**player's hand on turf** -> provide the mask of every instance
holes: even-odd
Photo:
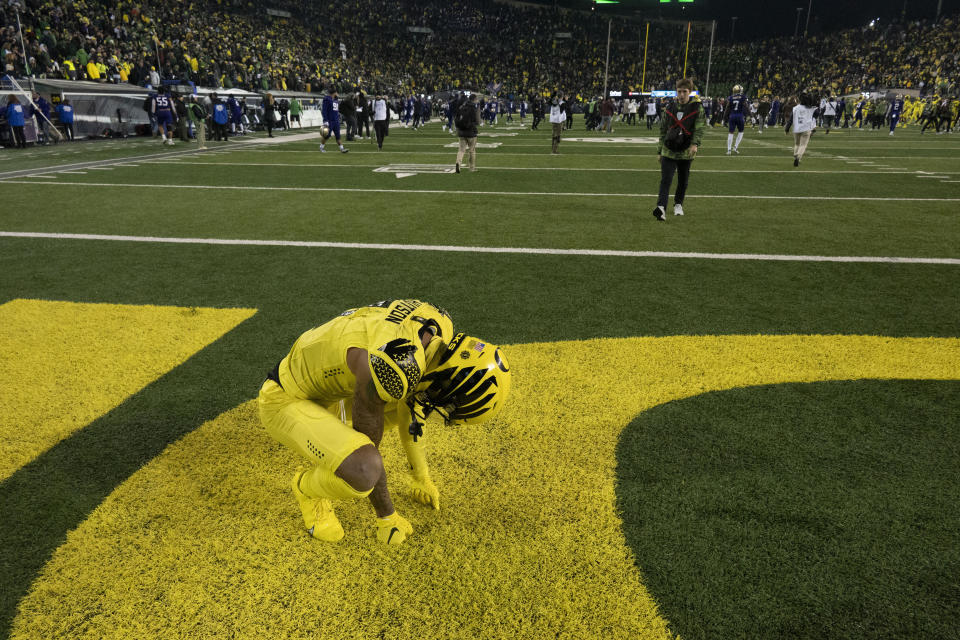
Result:
[[[411,490],[413,498],[419,502],[426,505],[431,506],[436,510],[440,510],[440,498],[438,489],[431,479],[429,474],[413,474],[411,481]]]
[[[392,514],[384,518],[377,518],[376,523],[377,530],[376,534],[379,541],[388,545],[400,545],[413,533],[413,526],[404,518],[395,511]]]

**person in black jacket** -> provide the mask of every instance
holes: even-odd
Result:
[[[371,101],[366,97],[362,91],[358,91],[356,95],[356,111],[358,122],[358,133],[361,140],[364,139],[364,129],[366,129],[366,137],[372,140],[370,129],[370,121],[373,111]]]
[[[177,95],[174,104],[175,111],[177,116],[177,132],[181,140],[185,142],[190,142],[189,129],[189,119],[187,113],[187,105],[185,104],[183,95]]]
[[[478,108],[478,95],[473,93],[470,98],[459,107],[454,119],[459,139],[459,148],[455,168],[456,173],[460,173],[460,169],[465,152],[469,152],[469,164],[471,173],[476,171],[476,144],[480,119],[480,112]]]
[[[268,137],[273,138],[272,131],[276,122],[276,104],[273,96],[271,93],[267,93],[264,98],[263,102],[264,118],[264,124],[268,133]]]
[[[353,141],[357,132],[357,127],[356,100],[353,93],[348,92],[340,101],[339,108],[339,112],[346,124],[346,141]]]

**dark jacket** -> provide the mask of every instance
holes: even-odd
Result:
[[[689,102],[685,105],[680,105],[675,100],[668,105],[667,110],[676,116],[679,112],[688,114],[692,110],[697,110],[697,116],[684,122],[685,128],[692,133],[691,146],[695,145],[699,147],[703,136],[705,124],[705,115],[702,103],[697,96],[691,96]],[[678,152],[668,149],[664,144],[664,139],[668,131],[674,123],[674,119],[665,113],[661,123],[661,129],[658,147],[658,155],[677,160],[685,160],[690,159],[690,148]]]
[[[464,103],[467,104],[474,108],[475,117],[471,127],[464,129],[458,128],[458,136],[462,138],[475,138],[478,134],[478,130],[481,120],[480,112],[475,103],[471,102]],[[462,107],[458,107],[459,111]],[[455,115],[455,122],[456,120],[456,113]]]

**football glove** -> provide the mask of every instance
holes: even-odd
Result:
[[[379,541],[388,545],[401,545],[413,531],[412,525],[395,511],[394,513],[384,518],[376,518],[376,525],[377,529],[376,534]]]
[[[440,498],[438,489],[427,473],[419,474],[415,473],[411,478],[411,492],[414,499],[421,503],[432,507],[436,510],[440,510]]]

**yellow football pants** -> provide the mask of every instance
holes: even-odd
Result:
[[[286,393],[280,385],[268,379],[261,387],[258,399],[260,419],[267,432],[275,439],[308,460],[313,468],[305,474],[300,484],[301,490],[310,497],[343,499],[363,497],[371,493],[356,490],[334,473],[345,458],[360,447],[374,444],[367,436],[353,429],[341,420],[339,403],[326,407],[310,400],[298,399]]]

